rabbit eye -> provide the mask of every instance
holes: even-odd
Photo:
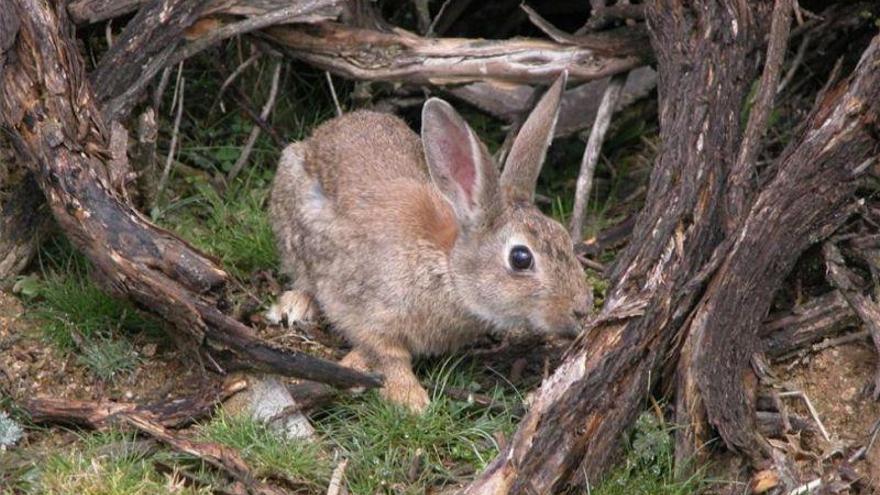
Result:
[[[509,263],[512,268],[517,271],[522,271],[530,269],[533,266],[534,262],[533,256],[530,250],[526,246],[518,245],[511,248],[509,256]]]

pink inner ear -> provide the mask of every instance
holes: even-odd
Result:
[[[441,148],[446,156],[451,178],[461,187],[469,204],[473,204],[473,196],[476,179],[476,166],[470,140],[467,129],[457,125],[445,114],[441,120],[445,131],[441,135]]]

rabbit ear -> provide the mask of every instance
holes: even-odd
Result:
[[[564,71],[541,98],[521,128],[510,150],[501,179],[501,185],[507,200],[515,202],[532,202],[537,179],[553,136],[559,112],[560,103],[567,79],[567,72]]]
[[[446,102],[438,98],[430,98],[424,105],[422,113],[422,138],[427,164],[433,181],[452,204],[459,222],[463,227],[470,228],[488,225],[498,212],[500,205],[498,186],[498,173],[484,146],[460,115]]]

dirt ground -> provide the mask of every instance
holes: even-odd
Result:
[[[141,336],[135,336],[135,348],[141,363],[131,373],[113,383],[97,381],[77,359],[73,353],[65,353],[46,343],[41,334],[37,321],[27,316],[25,308],[17,298],[0,290],[0,374],[2,378],[2,391],[17,402],[23,403],[29,398],[40,396],[89,400],[102,398],[130,402],[152,402],[183,393],[197,385],[205,372],[190,359],[182,359],[181,351],[171,348],[168,340],[149,340]]]
[[[795,458],[803,472],[825,477],[823,484],[830,493],[880,493],[880,444],[872,445],[880,417],[880,402],[874,401],[871,396],[877,357],[870,340],[827,348],[792,361],[776,364],[775,369],[785,390],[803,392],[815,408],[816,418],[811,414],[802,397],[790,396],[781,399],[786,412],[805,419],[812,431],[787,435],[784,443],[791,457]],[[859,449],[869,445],[863,459],[850,461]],[[822,423],[830,439],[826,441],[818,428],[817,419]]]

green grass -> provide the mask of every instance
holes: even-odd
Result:
[[[275,269],[278,265],[278,256],[266,209],[269,189],[268,181],[252,175],[232,185],[223,196],[214,188],[205,182],[197,179],[191,180],[191,193],[174,202],[166,205],[154,215],[160,223],[176,232],[204,251],[219,258],[226,269],[241,280],[246,280],[253,272]]]
[[[375,392],[348,400],[328,410],[325,416],[319,418],[317,426],[329,443],[350,459],[346,476],[351,492],[357,494],[392,492],[401,493],[424,493],[428,487],[459,483],[484,467],[498,452],[496,434],[508,435],[513,429],[517,420],[511,412],[518,396],[515,391],[498,387],[489,393],[504,408],[495,412],[448,398],[442,391],[444,387],[454,386],[460,388],[471,387],[474,371],[446,363],[428,372],[428,381],[437,385],[432,394],[432,403],[422,416],[413,415],[380,399]]]
[[[120,335],[124,333],[146,332],[157,333],[163,324],[153,317],[137,310],[131,303],[108,294],[94,283],[91,277],[92,268],[82,255],[76,253],[66,241],[56,241],[48,244],[40,254],[40,272],[31,275],[24,298],[31,308],[30,316],[39,319],[47,337],[63,351],[77,347],[77,338],[88,339]]]
[[[135,368],[138,358],[128,336],[145,333],[155,335],[161,331],[162,323],[157,319],[138,310],[129,302],[109,295],[92,281],[90,264],[65,241],[49,242],[40,253],[40,271],[20,279],[15,287],[28,308],[28,318],[37,322],[45,338],[60,350],[76,352],[80,363],[84,364],[101,380],[110,380]]]
[[[326,489],[332,467],[330,461],[321,448],[320,443],[310,443],[303,441],[288,441],[265,425],[243,416],[233,416],[221,413],[200,428],[199,435],[202,439],[219,443],[237,450],[259,478],[280,477],[317,492]]]
[[[710,485],[709,481],[705,479],[704,470],[699,470],[687,479],[676,479],[674,464],[674,449],[672,437],[672,429],[663,424],[652,412],[645,412],[640,415],[634,428],[622,462],[608,476],[603,482],[589,492],[593,495],[688,495],[696,493]]]
[[[8,484],[9,493],[20,493],[30,495],[142,495],[177,494],[209,494],[210,490],[186,487],[179,478],[161,473],[155,469],[155,461],[169,462],[171,458],[167,453],[156,452],[147,444],[138,441],[130,434],[111,432],[85,435],[68,447],[28,459],[21,455],[20,475]]]

